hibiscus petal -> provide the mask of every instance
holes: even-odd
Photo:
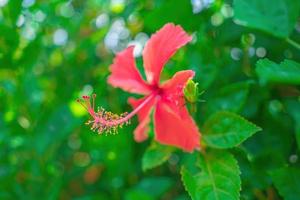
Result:
[[[150,128],[149,129],[150,117],[148,117],[143,120],[141,121],[140,122],[139,124],[134,131],[134,138],[136,142],[141,142],[147,139],[148,138],[148,134],[146,133],[148,133]]]
[[[134,133],[134,137],[137,142],[141,142],[148,138],[149,124],[151,119],[150,118],[150,114],[154,104],[155,104],[155,99],[153,99],[149,101],[137,114],[139,122],[139,124],[135,130]],[[128,101],[134,109],[140,105],[147,97],[142,98],[138,99],[133,98],[129,98]]]
[[[177,50],[188,42],[192,40],[192,37],[187,34],[180,26],[176,26],[172,23],[168,23],[152,36],[149,40],[145,46],[143,53],[143,58],[145,71],[147,79],[150,84],[158,84],[160,76],[161,71],[163,67],[169,59]]]
[[[110,67],[111,74],[108,78],[108,83],[115,87],[117,87],[121,88],[126,91],[133,93],[144,94],[149,94],[150,92],[150,88],[148,84],[142,79],[142,77],[137,68],[135,62],[133,55],[133,51],[134,47],[130,46],[121,52],[117,54],[112,65]]]
[[[155,136],[157,141],[163,144],[172,145],[180,148],[186,151],[191,152],[195,149],[200,148],[200,134],[196,125],[190,115],[181,116],[176,113],[169,107],[167,103],[162,100],[157,103],[157,104],[154,116]],[[181,111],[187,113],[186,109],[183,105],[182,110],[186,111]]]
[[[180,115],[188,115],[188,113],[184,111],[187,109],[181,109],[185,104],[185,102],[183,94],[183,89],[185,85],[188,80],[194,77],[195,73],[194,71],[190,70],[183,70],[185,71],[180,71],[175,74],[172,78],[162,84],[161,88],[163,89],[163,94],[162,98],[167,102],[168,102],[170,108],[175,112]]]

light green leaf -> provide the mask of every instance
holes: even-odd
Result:
[[[198,191],[197,190],[198,186],[197,184],[197,180],[189,170],[184,166],[182,166],[181,171],[181,175],[183,184],[186,190],[192,198],[193,199],[195,199],[195,195],[196,195]]]
[[[238,145],[244,141],[255,133],[262,129],[240,116],[236,114],[224,111],[219,111],[221,112],[216,113],[207,120],[204,125],[203,130],[203,139],[206,145],[216,148],[230,148]]]
[[[284,168],[278,169],[271,172],[271,177],[275,185],[278,190],[280,195],[286,200],[295,200],[299,199],[300,195],[300,168],[286,167]]]
[[[264,31],[277,37],[283,38],[287,38],[293,29],[297,20],[298,15],[300,10],[300,1],[288,0],[273,0],[270,4],[270,0],[234,0],[234,8],[235,18],[237,22],[248,27],[255,28]]]
[[[267,82],[276,83],[296,84],[300,84],[300,64],[294,61],[290,60],[284,60],[282,63],[278,64],[274,62],[267,59],[260,59],[256,64],[256,72],[260,79],[260,80],[263,84]]]
[[[239,82],[241,83],[236,83],[228,85],[220,89],[220,90],[217,94],[212,100],[208,102],[208,113],[213,113],[217,111],[224,110],[235,112],[237,112],[242,108],[246,101],[248,95],[249,89],[249,82]]]
[[[205,199],[214,200],[235,200],[239,199],[241,186],[240,173],[239,169],[238,164],[233,155],[228,152],[224,151],[208,150],[204,155],[200,155],[200,158],[197,164],[202,171],[193,175],[186,167],[182,167],[181,174],[183,183],[186,189],[193,200],[201,200]]]
[[[144,171],[148,170],[158,166],[162,164],[169,159],[169,158],[174,150],[175,149],[169,146],[161,145],[157,143],[153,143],[146,151],[143,156],[142,161],[142,167]]]

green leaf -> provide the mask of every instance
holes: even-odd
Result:
[[[45,125],[43,125],[41,130],[38,130],[40,134],[36,136],[35,140],[35,144],[36,152],[44,156],[42,157],[47,158],[48,155],[52,155],[53,151],[54,151],[58,150],[59,144],[69,135],[71,131],[76,125],[80,124],[80,120],[74,117],[69,109],[64,105],[64,106],[59,107],[52,113],[54,114],[49,114],[48,121]]]
[[[238,145],[244,141],[255,133],[262,129],[240,116],[236,114],[224,111],[220,111],[209,118],[205,123],[203,129],[203,139],[206,145],[216,148],[230,148]]]
[[[237,22],[248,27],[255,28],[264,31],[277,37],[283,38],[287,38],[292,31],[295,25],[300,9],[300,1],[288,0],[275,0],[271,1],[265,0],[234,0],[234,8],[235,18]]]
[[[196,30],[199,25],[201,18],[199,15],[194,15],[192,11],[192,6],[189,0],[175,0],[171,1],[157,1],[157,3],[152,4],[156,4],[154,9],[150,12],[146,12],[144,17],[143,15],[144,20],[144,24],[146,28],[153,31],[157,30],[165,24],[169,22],[173,22],[173,23],[182,25],[183,26],[185,30]],[[174,15],[174,13],[180,13],[180,15]],[[186,20],[186,19],[190,19],[191,20]]]
[[[182,167],[181,171],[182,179],[184,185],[189,194],[193,200],[201,200],[205,199],[214,200],[238,200],[240,195],[239,192],[241,188],[240,171],[236,160],[233,155],[226,151],[208,150],[204,155],[200,155],[200,158],[197,165],[202,171],[194,174],[192,174],[186,167]]]
[[[295,135],[298,146],[298,149],[300,149],[300,98],[299,100],[293,99],[288,99],[290,100],[286,100],[285,103],[286,110],[292,117],[295,123]]]
[[[125,194],[125,200],[141,200],[139,199],[148,200],[154,200],[154,198],[150,195],[147,193],[143,191],[135,190],[131,190],[126,193]]]
[[[208,102],[208,113],[213,113],[217,111],[224,110],[236,112],[240,111],[243,106],[245,103],[248,95],[249,89],[249,82],[243,82],[239,83],[235,83],[224,87],[220,89],[220,90],[214,98]]]
[[[8,1],[7,5],[2,8],[3,9],[3,13],[6,18],[7,18],[6,23],[11,27],[15,27],[15,25],[20,14],[22,9],[22,2],[20,1]]]
[[[259,77],[260,81],[264,84],[268,82],[275,83],[298,84],[300,84],[300,64],[294,61],[290,60],[285,60],[279,64],[276,63],[267,59],[260,59],[256,64],[256,72]]]
[[[125,192],[125,200],[138,200],[142,199],[151,200],[158,199],[167,191],[171,188],[174,183],[172,179],[168,177],[150,177],[142,179],[139,183],[138,183],[134,185],[134,187]]]
[[[146,151],[143,156],[142,161],[142,167],[144,171],[151,169],[160,165],[167,161],[171,155],[171,154],[174,150],[175,149],[169,146],[161,145],[157,143],[153,143]]]
[[[278,169],[271,172],[271,177],[275,185],[278,190],[280,195],[286,200],[295,200],[299,199],[300,195],[300,169],[298,168],[290,167],[286,167],[284,168]]]

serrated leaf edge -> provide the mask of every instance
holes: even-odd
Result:
[[[163,157],[157,164],[150,167],[145,167],[143,164],[145,159],[143,155],[142,159],[142,168],[143,172],[147,172],[145,171],[152,169],[161,165],[166,162],[169,157],[171,156],[173,149],[169,149],[167,153],[169,153]],[[146,152],[147,151],[148,151],[155,148],[155,146],[150,146],[149,149],[148,148],[145,152],[144,155]]]
[[[181,178],[180,178],[185,190],[189,195],[191,198],[192,199],[193,199],[192,195],[188,189],[187,188],[185,181],[183,179],[183,175],[184,169],[187,173],[191,173],[183,166],[185,165],[182,165],[180,171]],[[237,160],[234,156],[234,155],[227,151],[228,155],[231,157],[234,162],[236,167],[237,167],[238,175],[240,177],[241,173],[240,167]],[[239,178],[239,184],[238,182],[239,187],[238,190],[238,194],[237,199],[240,199],[240,193],[242,189],[242,183],[241,178]],[[211,172],[209,175],[211,179]],[[206,166],[207,164],[206,160],[205,158]],[[201,170],[202,170],[199,166],[198,168]],[[215,182],[214,184],[214,189],[215,187]],[[216,199],[220,199],[218,198],[220,197],[216,198]],[[201,173],[201,172],[202,171],[198,172]]]
[[[205,143],[205,138],[204,140],[205,135],[204,137],[205,134],[203,134],[203,139],[204,145],[218,149],[228,149],[233,148],[238,146],[245,141],[251,137],[256,133],[263,130],[262,129],[262,128],[253,123],[254,122],[249,121],[243,117],[235,113],[226,111],[221,111],[217,112],[210,116],[208,120],[206,121],[208,121],[213,118],[216,114],[228,114],[236,117],[243,121],[248,123],[253,126],[253,127],[257,129],[257,130],[252,133],[252,134],[245,138],[246,139],[241,140],[241,142],[231,147],[225,147],[225,148]],[[205,127],[205,124],[204,125]]]

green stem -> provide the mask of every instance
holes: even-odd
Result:
[[[286,38],[286,41],[291,45],[299,50],[300,50],[300,44],[289,38]]]

